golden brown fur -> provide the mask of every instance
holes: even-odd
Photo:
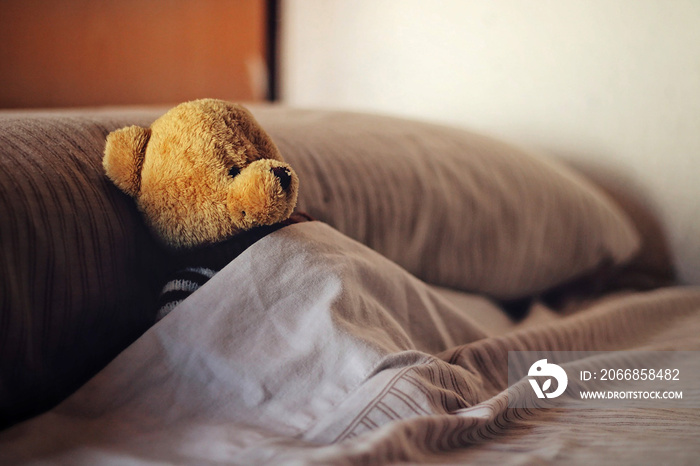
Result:
[[[175,248],[189,248],[221,241],[251,227],[276,223],[289,217],[296,203],[298,188],[298,178],[293,169],[283,161],[278,149],[247,109],[239,105],[212,99],[205,99],[180,104],[155,121],[149,129],[132,126],[108,134],[103,163],[106,173],[121,190],[133,197],[155,234],[166,244]],[[288,187],[279,175],[282,171],[288,175]]]

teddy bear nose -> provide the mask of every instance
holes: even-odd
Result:
[[[280,186],[281,184],[282,189],[286,191],[291,183],[291,176],[289,172],[286,168],[279,167],[275,167],[270,170],[280,181]]]

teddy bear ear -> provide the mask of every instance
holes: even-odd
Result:
[[[103,166],[108,177],[113,181],[116,186],[127,194],[133,197],[137,195],[140,189],[142,167],[145,156],[145,152],[151,133],[150,129],[137,126],[130,126],[112,132],[108,135],[103,160]]]

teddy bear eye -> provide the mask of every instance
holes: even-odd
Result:
[[[228,173],[231,178],[235,178],[239,173],[240,175],[240,169],[235,166],[232,166]]]

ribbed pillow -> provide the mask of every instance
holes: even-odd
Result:
[[[102,367],[148,327],[155,314],[154,296],[160,271],[158,251],[131,200],[114,188],[104,175],[101,162],[106,136],[109,131],[133,123],[149,124],[154,112],[75,112],[53,113],[2,112],[0,119],[0,426],[41,411],[70,393]]]
[[[354,113],[272,108],[257,108],[254,114],[271,135],[286,159],[295,167],[300,179],[299,208],[378,251],[429,283],[481,293],[503,300],[516,299],[541,292],[590,272],[602,264],[621,264],[632,257],[641,244],[636,229],[618,206],[601,191],[586,180],[561,164],[466,130],[389,117]]]

